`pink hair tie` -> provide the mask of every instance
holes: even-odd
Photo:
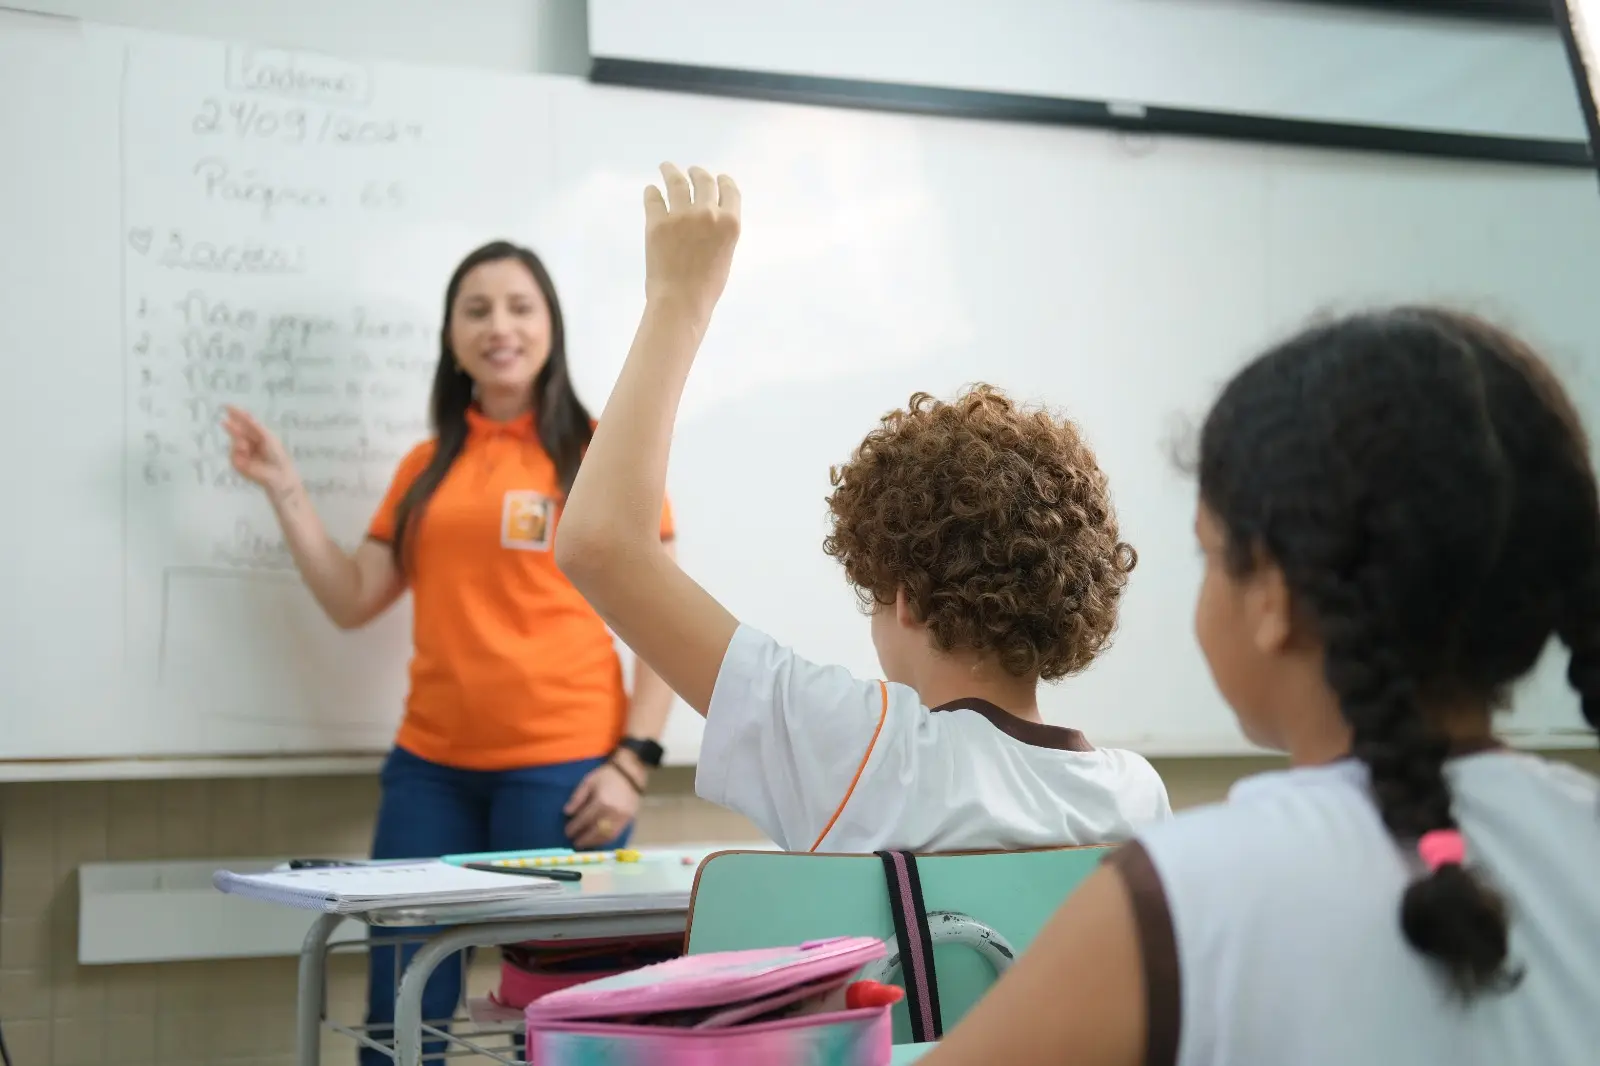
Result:
[[[1430,871],[1435,871],[1445,865],[1463,865],[1465,857],[1465,843],[1460,831],[1453,829],[1441,829],[1427,832],[1420,837],[1417,844],[1417,853]]]

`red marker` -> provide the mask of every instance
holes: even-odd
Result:
[[[874,1007],[890,1006],[904,998],[904,991],[899,987],[872,981],[856,981],[820,994],[803,987],[786,991],[754,1002],[741,1004],[713,1013],[693,1025],[694,1029],[704,1029],[728,1027],[756,1018],[796,1017]]]
[[[899,987],[869,980],[854,982],[803,1003],[794,1013],[798,1016],[876,1007],[891,1006],[904,998],[904,990]]]
[[[869,980],[852,982],[845,990],[845,1008],[851,1010],[872,1007],[890,1006],[901,1001],[905,994],[903,988]]]

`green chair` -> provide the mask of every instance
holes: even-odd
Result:
[[[808,854],[765,851],[727,851],[710,855],[699,868],[691,898],[686,950],[689,954],[790,945],[834,936],[861,935],[881,937],[895,950],[895,929],[882,861],[875,855]],[[916,863],[926,911],[961,914],[997,933],[1015,954],[1024,951],[1070,892],[1092,873],[1111,848],[1083,847],[1025,851],[919,855]],[[948,1030],[981,998],[996,977],[992,963],[970,948],[950,942],[935,944],[934,963],[944,1028]],[[895,1008],[895,1043],[911,1040],[904,1003]]]

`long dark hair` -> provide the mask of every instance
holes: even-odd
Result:
[[[541,259],[533,251],[503,240],[486,244],[467,255],[453,272],[446,289],[440,339],[440,353],[430,397],[430,417],[438,441],[433,456],[397,504],[391,550],[397,565],[405,571],[405,545],[429,502],[463,448],[468,434],[467,412],[473,401],[473,379],[460,371],[449,341],[454,305],[464,278],[477,265],[515,259],[529,271],[544,297],[550,318],[550,349],[548,359],[532,385],[532,403],[539,440],[555,466],[561,494],[570,493],[583,453],[592,437],[591,416],[574,391],[568,371],[562,311],[554,284]]]
[[[1313,624],[1323,646],[1326,678],[1352,731],[1352,753],[1367,766],[1376,807],[1389,831],[1409,851],[1426,832],[1457,828],[1444,764],[1451,750],[1438,718],[1454,709],[1499,707],[1510,685],[1532,669],[1552,633],[1572,651],[1568,676],[1590,724],[1600,728],[1600,502],[1586,438],[1572,403],[1545,364],[1522,342],[1477,318],[1430,308],[1404,308],[1351,317],[1313,328],[1262,356],[1233,378],[1208,416],[1200,440],[1199,496],[1226,530],[1227,567],[1244,574],[1265,557],[1281,567],[1297,610]],[[1412,880],[1400,902],[1400,928],[1414,949],[1437,962],[1463,997],[1511,986],[1521,973],[1508,959],[1509,917],[1505,901],[1470,862],[1447,863]]]

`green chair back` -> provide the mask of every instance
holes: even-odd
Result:
[[[894,926],[881,859],[873,855],[808,854],[767,851],[726,851],[708,856],[698,871],[690,906],[687,950],[690,954],[789,945],[835,936],[858,935],[880,937],[894,946]],[[1018,954],[1025,950],[1069,893],[1088,877],[1111,849],[1103,846],[1024,851],[918,855],[917,866],[926,910],[960,912],[998,932]],[[995,980],[992,966],[973,950],[948,942],[934,949],[935,969],[944,1029],[952,1028]],[[895,1009],[895,1043],[910,1041],[909,1024],[903,1003]]]

